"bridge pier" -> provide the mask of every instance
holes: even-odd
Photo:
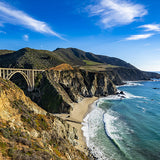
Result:
[[[34,90],[35,84],[35,78],[37,74],[37,73],[41,73],[45,71],[45,70],[30,69],[26,69],[10,68],[0,68],[0,77],[4,78],[2,79],[10,80],[10,79],[14,74],[19,73],[23,76],[27,83],[28,87],[28,91],[30,91],[30,92]]]

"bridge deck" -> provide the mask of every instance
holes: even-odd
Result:
[[[1,71],[1,69],[4,70],[14,70],[19,71],[17,70],[26,71],[38,71],[42,72],[46,70],[34,69],[28,69],[14,68],[0,68]]]

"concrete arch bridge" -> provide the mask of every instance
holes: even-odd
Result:
[[[28,87],[28,91],[33,91],[35,86],[35,79],[38,74],[43,72],[46,70],[31,69],[26,69],[10,68],[0,68],[0,77],[1,77],[6,80],[10,80],[12,76],[16,74],[16,73],[20,73],[23,76],[27,83]]]

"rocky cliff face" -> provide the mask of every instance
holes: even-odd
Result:
[[[48,113],[39,107],[27,97],[24,95],[23,91],[11,82],[10,81],[6,81],[0,78],[0,139],[0,159],[4,160],[9,159],[16,159],[14,160],[22,159],[26,159],[26,160],[30,159],[34,160],[41,159],[45,160],[56,159],[88,159],[88,157],[83,153],[75,149],[76,142],[74,141],[78,138],[76,133],[76,129],[72,127],[63,120],[59,118]]]
[[[40,79],[35,89],[32,93],[26,92],[25,93],[35,102],[41,107],[51,113],[69,113],[71,109],[72,111],[71,103],[73,102],[77,102],[81,101],[84,97],[88,97],[97,96],[97,97],[111,95],[111,94],[115,94],[116,90],[116,88],[112,81],[111,81],[109,76],[105,73],[92,72],[76,69],[73,70],[57,71],[52,70],[48,71],[44,74],[42,79]]]
[[[71,103],[73,102],[77,102],[81,101],[84,97],[88,97],[97,96],[97,97],[110,95],[111,94],[115,94],[116,90],[115,85],[119,85],[123,84],[123,81],[128,81],[147,80],[158,75],[159,74],[155,75],[154,73],[143,72],[139,70],[135,69],[120,68],[108,69],[104,72],[94,72],[77,69],[72,70],[50,70],[46,72],[43,76],[39,76],[36,80],[36,86],[34,91],[30,93],[24,89],[26,95],[28,96],[41,107],[51,113],[68,113],[72,110]],[[25,82],[22,82],[22,89]]]
[[[48,72],[49,78],[53,83],[53,81],[61,85],[66,93],[68,93],[69,96],[72,101],[75,102],[82,101],[80,100],[84,98],[82,97],[87,97],[98,96],[96,97],[102,96],[106,96],[110,94],[114,94],[116,90],[114,85],[107,75],[108,74],[103,73],[93,72],[89,72],[81,70],[76,70],[72,71],[51,71],[49,74]]]
[[[71,103],[73,102],[77,102],[81,101],[84,97],[88,97],[97,96],[97,97],[110,95],[111,94],[115,94],[116,90],[115,86],[106,73],[103,73],[89,72],[81,70],[78,70],[74,69],[76,70],[60,71],[48,71],[41,82],[40,86],[39,91],[36,98],[39,102],[37,100],[37,103],[48,111],[53,113],[56,112],[63,113],[61,112],[69,113],[72,108],[71,107]]]

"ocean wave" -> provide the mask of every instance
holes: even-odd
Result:
[[[123,146],[119,143],[119,141],[123,141],[123,134],[130,134],[134,131],[132,131],[128,128],[126,123],[120,120],[118,113],[115,112],[109,109],[108,109],[106,113],[104,110],[100,108],[100,105],[105,101],[98,100],[92,105],[93,109],[83,120],[83,124],[82,122],[83,127],[82,128],[83,134],[86,139],[86,143],[92,154],[98,158],[98,160],[110,160],[113,158],[114,160],[114,155],[111,154],[109,157],[111,158],[106,157],[105,152],[106,148],[105,148],[97,143],[95,143],[95,137],[97,137],[97,135],[98,131],[102,128],[105,129],[106,136],[110,139],[111,143],[122,153],[124,154],[123,150]]]
[[[141,82],[142,81],[124,81],[125,84],[124,85],[120,85],[116,86],[118,88],[124,86],[145,86],[139,82]]]
[[[99,145],[95,145],[95,142],[93,140],[97,135],[97,131],[98,131],[101,126],[102,128],[103,117],[104,111],[101,109],[97,107],[96,108],[97,104],[98,101],[97,101],[92,105],[93,109],[83,120],[83,124],[82,122],[83,127],[82,128],[83,134],[86,139],[86,143],[92,154],[98,158],[98,160],[109,160],[104,154],[104,150],[103,150],[104,148],[103,147]]]
[[[160,104],[159,99],[159,90],[153,90],[153,87],[159,87],[159,83],[151,83],[144,83],[144,88],[138,87],[127,87],[123,89],[127,91],[121,91],[119,87],[116,95],[111,95],[104,98],[101,98],[96,101],[93,106],[93,111],[88,114],[85,118],[83,124],[83,132],[87,142],[87,146],[91,149],[91,153],[96,156],[100,160],[107,160],[116,159],[120,160],[133,159],[147,159],[147,155],[146,152],[150,151],[158,155],[159,153],[158,149],[156,150],[157,139],[160,135],[154,133],[159,133],[157,129],[158,124],[157,119],[159,116],[159,109],[158,105]],[[145,138],[147,136],[152,137],[152,134],[154,140],[153,144],[149,143]],[[142,93],[140,94],[146,97],[133,95],[140,92]],[[139,88],[143,89],[138,92]],[[151,121],[153,123],[147,123]],[[145,137],[143,137],[144,133]],[[153,96],[152,91],[154,94]],[[145,147],[141,146],[144,145]]]
[[[128,92],[124,91],[124,93],[127,99],[137,98],[141,98],[146,99],[146,97],[140,96],[136,96]]]
[[[120,119],[120,115],[116,112],[109,109],[103,116],[103,121],[105,125],[105,130],[107,134],[111,139],[118,140],[122,140],[123,138],[122,134],[129,134],[133,133],[133,129],[132,131],[128,126],[127,123],[123,121]],[[121,134],[120,130],[123,130],[123,133]]]
[[[108,137],[113,140],[113,141],[118,139],[120,140],[123,138],[121,137],[120,137],[118,133],[119,131],[115,125],[113,124],[118,120],[118,116],[115,116],[114,114],[114,116],[108,113],[105,113],[103,116],[103,121],[105,126],[105,130]]]
[[[125,91],[124,92],[123,90],[123,94],[112,95],[106,96],[108,97],[101,98],[96,101],[92,104],[92,109],[93,109],[83,120],[82,124],[82,128],[83,134],[86,139],[86,143],[88,147],[89,148],[90,148],[92,154],[96,156],[98,159],[99,160],[109,160],[112,156],[111,154],[109,159],[107,156],[106,158],[105,151],[106,148],[97,144],[95,144],[94,140],[97,135],[98,130],[103,126],[103,129],[105,129],[106,136],[110,139],[111,143],[123,154],[125,154],[124,147],[125,144],[121,145],[120,140],[123,144],[124,139],[123,134],[125,134],[125,135],[133,133],[133,131],[128,128],[126,123],[121,120],[120,119],[118,113],[115,112],[109,109],[105,110],[102,108],[101,107],[106,100],[119,100],[123,99],[122,96],[125,98],[129,99],[136,98],[144,98],[146,97],[136,96]],[[119,89],[118,91],[120,93],[122,93]]]
[[[94,108],[83,120],[82,124],[83,126],[82,128],[83,134],[86,139],[87,146],[89,146],[89,139],[95,137],[96,133],[97,129],[98,131],[99,126],[101,126],[100,121],[101,118],[102,120],[102,116],[104,112],[102,109],[98,108]],[[92,104],[95,105],[92,107],[95,107],[96,103]],[[92,125],[93,124],[95,125]]]
[[[110,95],[106,97],[101,98],[97,101],[97,105],[101,105],[100,104],[104,103],[105,100],[121,100],[126,98],[127,99],[132,99],[136,98],[143,99],[141,98],[146,99],[146,97],[140,96],[136,96],[128,92],[124,91],[123,90],[123,94],[120,94],[121,91],[119,90],[117,90],[118,94],[114,95]]]
[[[135,132],[131,129],[129,127],[126,122],[125,122],[120,119],[120,115],[116,112],[112,110],[109,109],[103,116],[103,119],[105,131],[107,136],[115,146],[116,147],[125,155],[127,155],[128,149],[129,151],[132,145],[129,141],[127,143],[126,141],[126,137],[128,137]]]

